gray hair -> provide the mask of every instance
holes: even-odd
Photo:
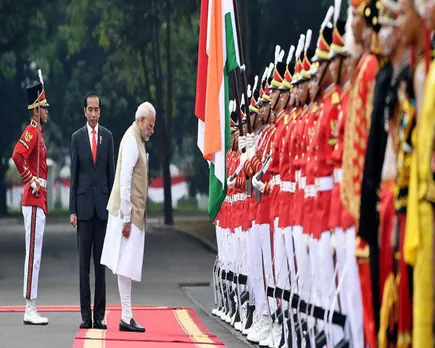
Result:
[[[151,116],[151,115],[156,116],[156,112],[155,109],[152,104],[148,102],[145,102],[139,105],[135,114],[135,119],[137,122],[140,118],[144,117]]]

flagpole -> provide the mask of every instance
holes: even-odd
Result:
[[[243,49],[241,41],[239,16],[238,13],[237,0],[233,0],[233,4],[235,17],[235,23],[237,34],[237,41],[239,53],[240,63],[240,68],[242,83],[242,91],[244,94],[247,107],[249,104],[249,99],[247,95],[247,87],[246,68],[243,53]],[[251,121],[247,111],[247,118],[246,116],[247,121],[248,133],[252,133]]]

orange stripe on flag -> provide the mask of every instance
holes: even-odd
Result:
[[[220,120],[222,109],[225,105],[220,105],[219,96],[223,83],[224,67],[224,50],[222,8],[222,0],[212,0],[212,8],[210,28],[210,42],[209,57],[207,73],[207,87],[206,91],[205,122],[204,159],[208,160],[212,160],[213,154],[221,150],[224,145],[221,140],[221,134],[224,130],[221,129],[221,124]]]

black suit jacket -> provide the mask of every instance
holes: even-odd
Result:
[[[71,140],[71,174],[70,197],[70,214],[76,214],[79,220],[89,220],[93,218],[96,213],[99,220],[107,220],[108,214],[106,209],[110,193],[113,185],[115,173],[114,145],[112,133],[107,129],[99,125],[98,127],[97,150],[97,157],[95,165],[92,156],[91,146],[86,125],[73,134]]]

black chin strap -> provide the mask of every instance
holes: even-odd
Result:
[[[336,81],[336,83],[339,87],[340,84],[341,78],[342,67],[343,63],[343,57],[341,56],[339,56],[340,61],[339,62],[339,66],[338,73]]]
[[[281,92],[279,89],[279,95],[274,105],[273,105],[271,109],[274,110],[275,110],[275,109],[278,104],[280,98]]]
[[[321,87],[320,87],[327,72],[329,68],[330,62],[331,61],[327,61],[327,64],[320,79],[319,80],[318,84],[319,88],[314,98],[313,97],[313,102],[316,101],[320,93],[321,89]]]

